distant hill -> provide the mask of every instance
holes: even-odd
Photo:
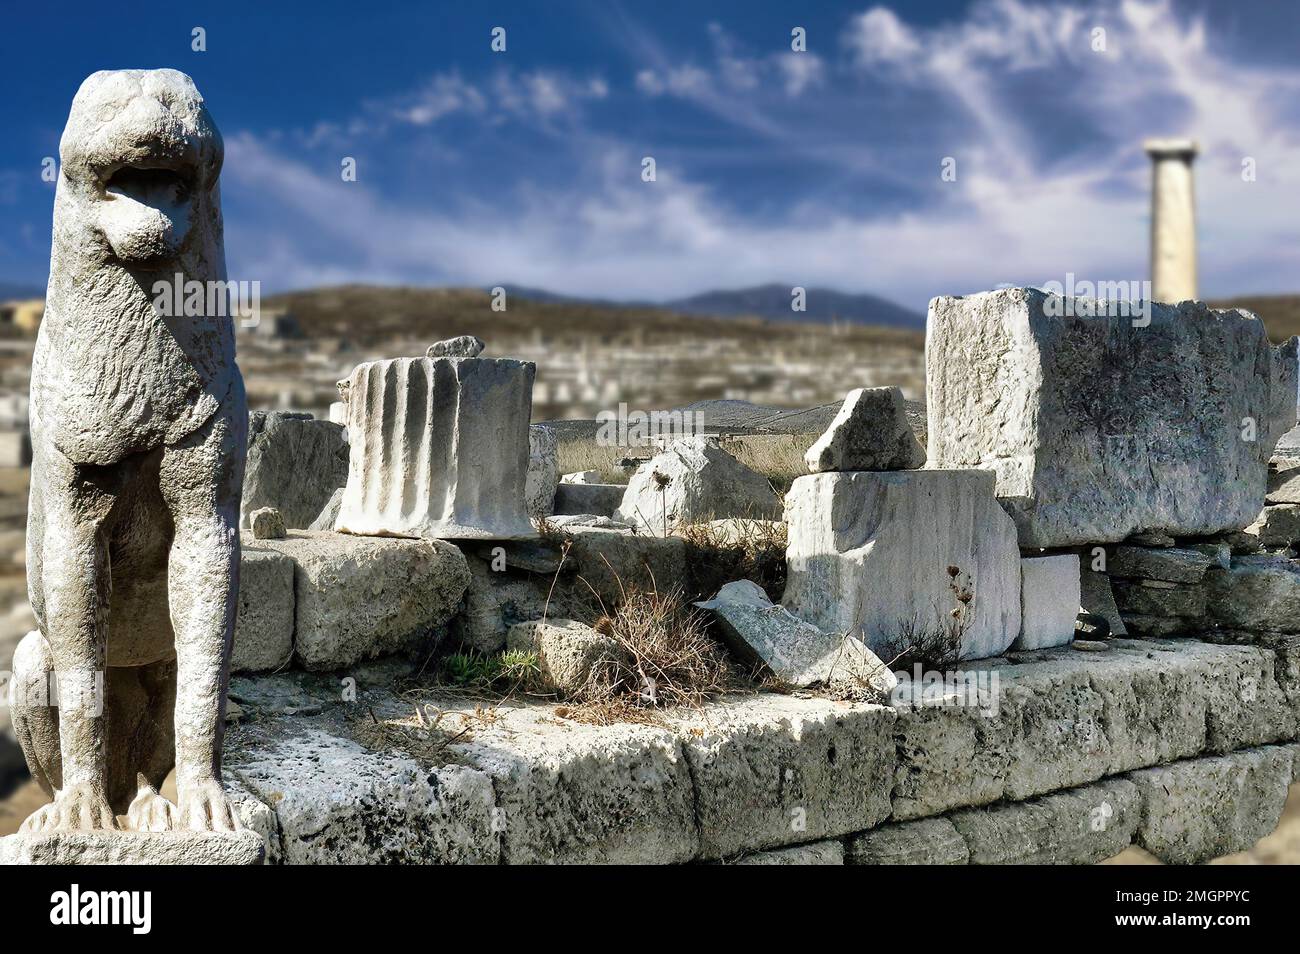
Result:
[[[792,285],[769,284],[735,290],[717,290],[662,302],[626,301],[569,296],[526,286],[505,286],[511,295],[543,303],[576,304],[618,308],[659,309],[680,314],[710,317],[754,317],[785,323],[798,323],[839,321],[860,324],[918,329],[924,326],[926,316],[872,294],[854,294],[814,287],[805,289],[805,311],[792,311]]]
[[[564,298],[535,290],[509,287],[506,311],[492,311],[490,293],[480,289],[345,285],[277,294],[264,300],[265,305],[290,309],[306,337],[340,336],[359,343],[404,334],[430,341],[461,334],[475,334],[487,340],[545,331],[553,334],[574,333],[583,336],[623,336],[640,324],[662,339],[672,336],[685,340],[700,336],[734,338],[752,335],[756,326],[774,328],[783,324],[790,334],[820,333],[803,326],[788,309],[774,320],[737,314],[727,317],[688,314],[662,306]],[[880,342],[891,341],[919,348],[923,342],[920,325],[887,327],[859,326],[854,322],[850,334]]]
[[[805,312],[791,311],[792,294],[790,285],[769,284],[731,291],[714,291],[663,303],[662,307],[680,313],[719,316],[753,316],[784,322],[820,322],[841,321],[864,324],[912,328],[922,328],[925,322],[925,315],[911,310],[875,295],[845,293],[829,289],[812,287],[805,290]]]

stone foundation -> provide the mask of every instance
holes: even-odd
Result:
[[[461,699],[392,693],[393,668],[356,669],[357,700],[345,702],[338,678],[300,673],[235,679],[230,692],[250,718],[228,734],[226,771],[246,823],[266,833],[271,862],[666,863],[743,859],[750,863],[836,863],[842,851],[847,863],[1089,863],[1138,843],[1167,861],[1199,861],[1248,847],[1274,827],[1296,766],[1300,687],[1295,670],[1273,649],[1182,640],[1114,640],[1100,653],[1058,648],[963,666],[984,679],[983,709],[959,705],[951,692],[932,705],[848,703],[767,693],[728,697],[654,725],[595,726],[569,720],[555,704],[501,704],[487,712]],[[426,729],[412,715],[414,705],[445,713]],[[751,856],[796,848],[775,858]]]

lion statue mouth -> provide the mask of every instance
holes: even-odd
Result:
[[[100,225],[113,252],[124,261],[146,263],[175,257],[183,246],[193,219],[196,170],[127,164],[120,167],[102,182],[104,205],[99,214]]]
[[[182,254],[208,209],[217,208],[210,195],[220,170],[224,147],[190,78],[173,71],[96,73],[96,81],[85,84],[74,101],[68,127],[78,135],[65,137],[60,147],[72,211],[102,235],[113,257],[129,267],[150,268],[169,264]]]

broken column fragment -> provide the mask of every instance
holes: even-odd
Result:
[[[345,389],[349,414],[350,454],[348,479],[335,529],[353,534],[426,537],[441,539],[515,539],[536,535],[525,511],[525,485],[529,454],[529,422],[535,365],[510,359],[439,357],[386,359],[362,364],[354,370]]]
[[[828,428],[806,452],[805,461],[810,472],[894,470],[919,468],[925,464],[926,455],[906,418],[906,406],[901,390],[896,387],[858,388],[848,393],[839,412]]]
[[[1106,314],[1107,302],[1062,298],[1033,289],[1011,289],[963,297],[939,297],[931,302],[926,348],[930,467],[982,467],[997,474],[997,495],[1015,521],[1024,548],[1044,548],[1119,541],[1139,531],[1157,531],[1177,537],[1206,535],[1247,527],[1261,511],[1271,449],[1296,420],[1296,340],[1272,348],[1260,319],[1243,310],[1213,310],[1198,301],[1172,305],[1142,302],[1150,314]]]
[[[782,681],[797,689],[819,682],[833,689],[862,692],[885,696],[896,687],[897,679],[887,666],[857,638],[823,630],[794,616],[787,608],[771,602],[761,587],[748,579],[725,584],[712,599],[694,605],[714,612],[728,645],[742,658],[761,661]]]
[[[1021,630],[1020,558],[1015,527],[993,496],[993,474],[981,470],[949,471],[921,470],[814,474],[796,478],[786,499],[788,580],[783,602],[794,614],[825,630],[853,634],[886,660],[920,641],[929,646],[944,642],[952,658],[971,659],[993,656],[1005,651]]]
[[[767,479],[737,460],[720,447],[714,438],[694,436],[676,440],[653,458],[640,465],[628,485],[613,518],[657,535],[667,535],[683,525],[730,517],[744,517],[757,519],[780,518],[782,503]]]

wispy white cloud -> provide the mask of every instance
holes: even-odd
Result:
[[[1150,134],[1199,138],[1204,150],[1197,167],[1204,291],[1294,290],[1300,247],[1295,241],[1294,196],[1300,185],[1300,129],[1284,113],[1300,90],[1300,68],[1258,64],[1206,27],[1206,20],[1160,0],[1104,0],[1060,6],[1022,0],[985,0],[959,20],[923,28],[881,5],[846,19],[842,36],[814,53],[750,52],[720,27],[710,28],[711,59],[677,58],[646,31],[627,30],[630,60],[626,75],[608,80],[555,70],[503,71],[472,80],[449,71],[409,94],[370,104],[358,119],[322,127],[321,135],[347,135],[359,121],[372,131],[435,130],[452,116],[492,124],[563,120],[546,176],[494,184],[491,191],[411,196],[386,192],[382,182],[341,183],[295,155],[291,143],[237,134],[228,141],[230,193],[249,217],[232,220],[231,269],[257,269],[266,283],[280,285],[335,281],[518,283],[609,297],[669,297],[713,287],[777,281],[883,292],[919,308],[933,294],[969,292],[998,284],[1061,280],[1067,270],[1094,280],[1145,278],[1149,164],[1139,145]],[[664,141],[655,183],[640,180],[641,137],[629,143],[588,115],[588,107],[608,99],[627,111],[672,96],[732,130],[736,153],[772,151],[828,174],[816,189],[748,194],[695,161],[691,148]],[[940,162],[949,155],[957,160],[957,181],[942,181]],[[1258,180],[1247,183],[1240,174],[1243,157],[1256,159]],[[284,234],[306,234],[328,251],[294,245]],[[814,110],[819,121],[791,124],[788,117]]]

